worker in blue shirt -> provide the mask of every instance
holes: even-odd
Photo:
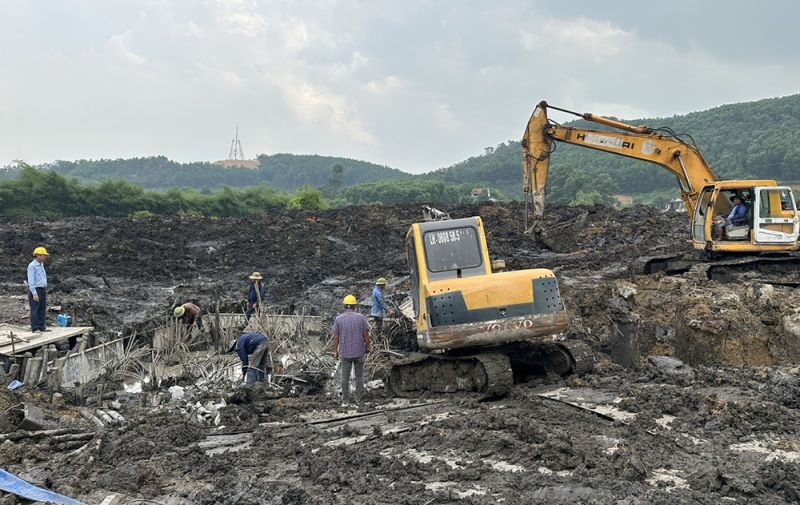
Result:
[[[249,321],[253,313],[257,313],[259,309],[265,307],[266,303],[266,285],[262,282],[263,278],[259,272],[254,272],[249,276],[250,282],[248,292],[248,298],[246,314],[246,320]]]
[[[235,351],[242,363],[242,373],[246,384],[253,384],[257,382],[264,382],[266,378],[269,360],[268,338],[264,335],[259,333],[243,333],[230,345],[229,352]]]
[[[383,292],[388,281],[382,277],[376,281],[376,284],[372,292],[372,305],[370,315],[374,322],[375,334],[378,336],[382,335],[383,320],[387,315],[391,314],[391,310],[387,306],[385,301]]]
[[[44,262],[49,255],[46,249],[40,246],[35,248],[33,252],[34,258],[27,267],[28,298],[30,310],[30,321],[32,332],[36,333],[50,330],[46,328],[46,295],[47,279]]]
[[[739,226],[747,223],[747,208],[741,196],[737,195],[732,198],[732,208],[727,216],[716,216],[714,219],[714,225],[718,226],[715,235],[721,237],[723,234],[723,230],[727,231],[727,227],[732,226]]]

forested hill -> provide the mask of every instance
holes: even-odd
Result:
[[[206,162],[180,164],[162,156],[121,160],[101,160],[59,161],[42,167],[84,181],[120,179],[152,189],[175,187],[206,189],[223,186],[244,187],[265,183],[273,188],[292,191],[305,184],[322,190],[322,195],[334,205],[380,202],[385,203],[423,202],[449,204],[468,199],[472,187],[489,187],[494,197],[517,199],[522,197],[521,148],[516,139],[485,149],[484,153],[448,167],[419,175],[411,175],[392,168],[356,160],[317,155],[276,154],[259,156],[260,169],[225,168]],[[690,135],[711,167],[723,178],[759,178],[790,182],[800,182],[800,94],[752,102],[727,105],[704,111],[666,118],[622,120],[627,123],[670,128],[677,133]],[[658,203],[678,196],[677,182],[669,172],[651,164],[614,155],[559,143],[551,159],[548,198],[552,204],[609,203],[613,193],[632,194],[639,201]],[[597,125],[576,120],[565,125],[602,129]],[[521,138],[528,112],[521,111],[519,129]],[[14,178],[14,171],[3,171],[0,177]]]
[[[98,182],[110,179],[123,180],[151,189],[163,189],[173,187],[211,189],[226,185],[234,187],[254,186],[265,183],[274,188],[292,191],[306,184],[313,187],[322,187],[331,183],[344,186],[373,181],[397,180],[409,176],[401,170],[357,160],[317,155],[273,154],[275,155],[259,155],[260,169],[226,168],[207,162],[179,163],[160,156],[126,159],[81,160],[77,161],[59,161],[41,166],[58,173],[84,181]],[[333,166],[341,166],[340,174],[336,175]]]
[[[800,94],[751,102],[726,105],[709,110],[665,118],[621,120],[630,124],[672,128],[676,133],[689,134],[711,167],[723,178],[759,178],[790,182],[800,181]],[[551,158],[549,190],[551,202],[570,203],[580,191],[586,192],[639,194],[663,191],[678,194],[677,182],[669,172],[646,162],[559,143]],[[521,197],[522,176],[520,143],[515,140],[500,145],[483,155],[474,157],[452,166],[429,173],[425,176],[451,184],[485,181],[508,197]],[[579,120],[564,125],[603,130],[599,125]],[[520,123],[520,137],[525,123]]]

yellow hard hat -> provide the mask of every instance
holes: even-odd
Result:
[[[387,280],[383,277],[377,278],[376,285],[385,285],[387,284]]]
[[[49,255],[45,247],[39,246],[34,249],[33,253],[34,257],[36,255]]]
[[[357,300],[355,296],[351,294],[345,296],[343,302],[344,305],[349,306],[353,306],[357,304]]]
[[[261,280],[262,278],[261,274],[260,273],[256,271],[257,272],[254,272],[248,277],[252,280]]]
[[[181,317],[185,313],[185,309],[183,306],[179,306],[174,309],[174,316],[177,317]]]

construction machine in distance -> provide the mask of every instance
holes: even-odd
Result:
[[[527,125],[522,142],[523,158],[523,176],[526,207],[526,230],[531,210],[535,220],[543,215],[545,194],[551,155],[558,142],[579,146],[654,163],[672,172],[679,183],[681,195],[691,222],[691,242],[694,248],[705,252],[707,259],[713,259],[721,253],[772,253],[798,250],[798,214],[791,188],[779,185],[773,180],[723,180],[714,173],[698,150],[690,136],[673,133],[672,129],[632,125],[587,113],[583,114],[551,106],[542,100],[534,110]],[[548,119],[548,108],[575,115],[587,121],[610,128],[612,130],[597,130],[562,126]],[[714,218],[729,214],[734,196],[741,198],[747,209],[746,223],[736,226],[728,226],[723,229],[714,225]],[[666,269],[669,262],[660,260],[650,268]]]
[[[565,340],[562,333],[568,328],[569,321],[553,271],[543,269],[505,271],[504,261],[490,261],[482,219],[478,217],[413,223],[406,236],[406,251],[410,274],[412,314],[419,351],[394,362],[388,378],[388,387],[396,393],[423,390],[438,392],[477,391],[492,396],[505,394],[516,377],[524,377],[534,373],[551,372],[563,375],[590,371],[593,367],[593,356],[589,346],[578,340]]]

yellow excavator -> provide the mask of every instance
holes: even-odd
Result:
[[[492,396],[505,394],[515,377],[524,377],[536,373],[551,372],[563,375],[590,371],[593,367],[593,355],[589,346],[578,340],[566,340],[562,334],[568,327],[569,321],[553,271],[543,269],[505,271],[504,260],[490,261],[482,219],[478,216],[459,219],[448,219],[412,224],[406,236],[406,250],[411,282],[409,316],[413,322],[418,352],[413,352],[394,362],[387,383],[395,393],[423,390],[438,392],[477,391]]]
[[[777,185],[775,180],[723,180],[716,175],[688,136],[676,134],[670,128],[651,128],[647,126],[636,126],[588,113],[583,114],[549,105],[543,100],[534,110],[527,125],[522,142],[524,188],[526,207],[525,225],[527,230],[530,213],[535,220],[543,215],[550,159],[557,141],[650,162],[668,170],[676,177],[685,206],[691,222],[691,242],[695,249],[704,251],[711,260],[720,253],[739,253],[796,251],[798,247],[798,212],[791,188]],[[561,126],[548,118],[548,108],[577,116],[587,121],[609,128],[600,130]],[[735,198],[740,199],[746,210],[745,215],[738,221],[721,227],[722,218],[729,215]]]

